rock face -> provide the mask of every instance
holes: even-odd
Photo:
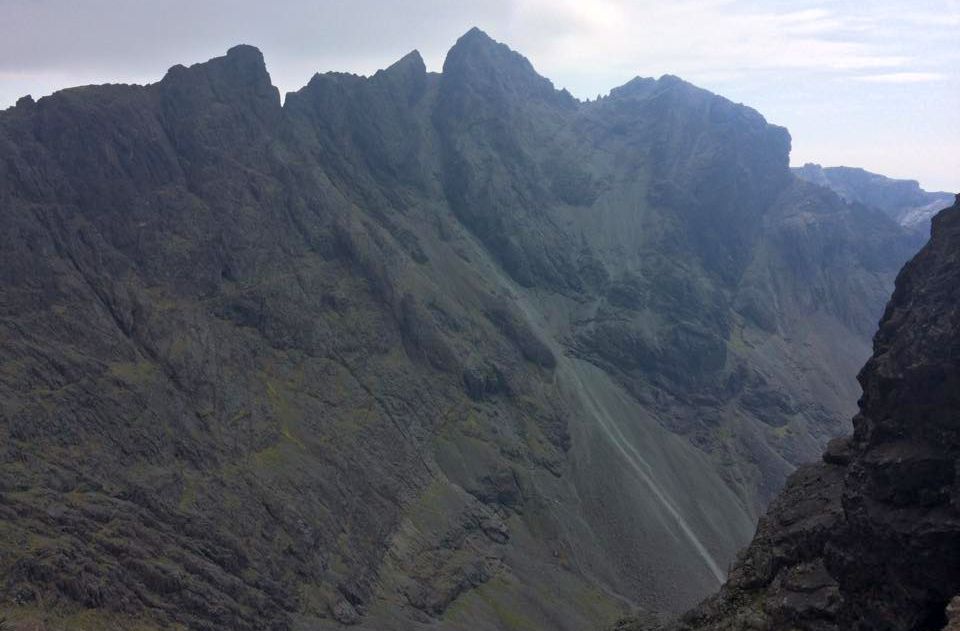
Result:
[[[584,629],[637,608],[676,612],[712,591],[788,473],[843,430],[860,392],[854,379],[895,274],[914,246],[900,226],[789,174],[789,135],[754,112],[674,78],[636,79],[597,102],[580,103],[539,76],[522,56],[473,29],[451,49],[442,74],[429,73],[416,52],[371,77],[319,73],[282,103],[257,49],[242,45],[207,63],[175,67],[157,84],[77,87],[0,112],[0,611],[18,628],[334,629]]]
[[[753,543],[742,553],[721,592],[684,617],[680,630],[853,630],[896,631],[941,629],[951,619],[955,625],[956,605],[947,605],[960,590],[960,489],[957,473],[960,456],[960,195],[955,205],[934,217],[931,241],[902,271],[874,342],[874,355],[859,374],[864,393],[851,437],[833,441],[820,464],[801,466],[764,516]]]
[[[939,211],[952,203],[953,195],[946,192],[929,192],[921,189],[917,181],[893,179],[858,168],[844,167],[830,167],[824,168],[817,164],[810,163],[792,170],[798,177],[833,190],[848,202],[861,204],[879,210],[907,229],[915,232],[925,238],[929,232],[931,218]]]

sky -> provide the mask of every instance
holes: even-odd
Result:
[[[65,87],[95,83],[147,83],[157,81],[174,63],[190,64],[220,55],[237,42],[252,44],[263,50],[273,81],[283,93],[301,88],[315,72],[332,70],[371,74],[417,48],[431,70],[440,71],[447,49],[473,25],[528,57],[540,73],[581,98],[594,98],[634,77],[673,74],[760,111],[771,122],[788,127],[793,138],[792,164],[855,165],[893,177],[916,179],[928,190],[960,190],[960,0],[271,0],[0,0],[0,109],[27,93],[37,98]]]

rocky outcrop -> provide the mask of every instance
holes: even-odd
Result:
[[[956,204],[934,218],[931,240],[901,272],[874,342],[874,353],[859,376],[864,392],[852,437],[832,441],[820,464],[801,466],[771,506],[750,546],[741,554],[721,592],[685,616],[677,629],[835,630],[896,631],[939,629],[955,617],[951,600],[960,590],[960,482],[956,476],[960,455],[960,233],[960,195]]]
[[[853,376],[909,243],[900,227],[789,175],[789,135],[755,112],[671,77],[635,80],[598,102],[582,103],[552,86],[521,56],[474,29],[451,49],[442,74],[429,73],[415,51],[372,77],[323,73],[281,102],[257,49],[241,45],[206,63],[174,67],[155,85],[77,87],[0,112],[0,612],[22,628],[173,626],[204,629],[582,629],[637,608],[678,611],[711,591],[788,473],[842,430],[859,392]]]

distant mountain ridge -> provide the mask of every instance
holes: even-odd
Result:
[[[671,76],[632,81],[598,102],[581,103],[540,76],[525,58],[474,28],[451,48],[441,73],[429,73],[416,51],[370,77],[325,72],[281,102],[258,50],[243,44],[206,63],[174,67],[156,84],[87,86],[20,102],[0,115],[0,613],[24,628],[341,629],[585,629],[634,609],[678,611],[712,591],[788,474],[846,428],[860,391],[855,378],[896,273],[918,244],[897,222],[790,174],[790,135],[755,112]]]
[[[929,232],[930,220],[938,212],[952,203],[953,194],[946,192],[928,192],[920,188],[919,183],[913,180],[900,180],[890,178],[858,168],[846,167],[822,167],[818,164],[809,163],[792,169],[798,177],[831,189],[847,201],[858,203],[880,210],[907,229],[921,232],[925,235]]]

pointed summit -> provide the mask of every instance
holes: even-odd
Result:
[[[375,78],[386,79],[392,82],[400,82],[418,90],[425,84],[427,71],[422,57],[418,50],[413,50],[397,61],[385,69],[378,71],[374,76]]]
[[[383,71],[387,73],[393,73],[398,72],[405,75],[410,73],[417,74],[422,74],[426,73],[426,67],[423,58],[418,50],[413,50],[394,63]]]
[[[554,100],[563,98],[550,81],[538,74],[528,59],[503,44],[496,41],[476,26],[462,35],[448,53],[443,66],[443,81],[446,89],[467,90],[485,94],[489,97],[511,95],[515,97]]]
[[[447,55],[443,69],[444,74],[462,69],[466,65],[478,70],[483,69],[487,70],[492,69],[528,74],[544,81],[547,80],[538,75],[528,60],[505,45],[496,41],[477,27],[473,27],[458,39]]]
[[[487,42],[493,45],[498,43],[490,37],[486,32],[475,26],[472,26],[458,41],[474,39]]]
[[[427,83],[427,73],[425,64],[419,52],[415,49],[385,69],[378,71],[371,80],[390,86],[390,89],[400,94],[405,94],[407,99],[411,102],[423,94]]]

